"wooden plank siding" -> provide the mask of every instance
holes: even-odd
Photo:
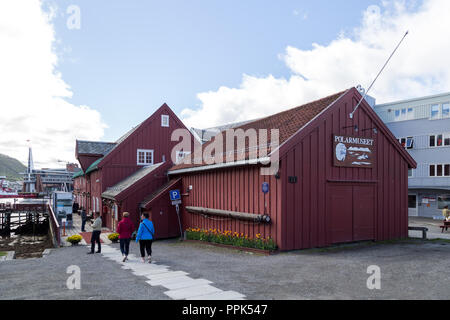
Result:
[[[344,98],[341,103],[333,107],[310,124],[309,128],[305,128],[303,133],[281,159],[282,166],[288,169],[282,176],[283,209],[282,218],[286,220],[287,228],[283,234],[281,244],[282,250],[287,250],[326,246],[331,244],[330,233],[330,212],[326,212],[328,197],[325,186],[334,183],[369,184],[374,186],[375,194],[374,240],[383,240],[407,237],[408,224],[407,193],[407,178],[408,164],[392,143],[379,128],[378,124],[373,121],[373,114],[369,114],[366,107],[361,107],[355,115],[353,122],[348,116],[358,101],[352,96]],[[356,136],[376,139],[376,156],[377,162],[374,168],[352,168],[334,167],[332,156],[333,149],[332,138],[334,134]],[[294,184],[288,182],[288,176],[297,176],[298,182]],[[374,127],[378,129],[377,134],[371,130],[362,130]],[[354,131],[353,125],[358,125],[358,132]]]
[[[183,176],[182,182],[183,204],[182,217],[184,229],[190,228],[217,229],[223,231],[229,230],[247,235],[253,239],[259,232],[263,238],[269,236],[279,241],[282,239],[277,228],[277,223],[281,218],[281,202],[276,200],[281,187],[280,180],[272,176],[260,176],[260,166],[251,166],[249,167],[240,167],[223,170],[206,171]],[[264,214],[264,195],[261,189],[262,182],[268,182],[270,186],[270,192],[266,195],[267,207],[267,213],[273,221],[270,225],[226,218],[212,217],[205,217],[201,215],[187,212],[184,208],[188,206],[202,207],[258,214]],[[192,190],[186,193],[190,185]]]
[[[349,227],[344,223],[343,228],[352,232],[349,238],[373,238],[368,240],[383,240],[408,237],[408,205],[407,201],[408,187],[408,168],[416,165],[414,161],[398,142],[389,130],[366,102],[362,103],[351,120],[349,116],[361,97],[357,90],[352,88],[300,129],[280,146],[279,178],[260,175],[260,166],[250,165],[182,173],[183,208],[187,206],[202,207],[259,214],[264,214],[264,196],[261,190],[262,182],[270,183],[270,191],[267,197],[268,213],[272,219],[271,224],[259,224],[230,219],[207,217],[182,210],[183,228],[195,228],[229,230],[245,234],[253,238],[258,232],[264,237],[270,236],[275,239],[280,250],[290,250],[329,246],[333,243],[333,232],[332,217],[339,218],[331,205],[331,192],[334,190],[344,196],[351,196],[348,203],[338,196],[334,198],[346,205],[352,212],[341,210],[344,217],[353,224]],[[356,136],[376,140],[375,163],[372,168],[359,168],[339,167],[333,166],[333,135]],[[289,177],[297,177],[297,183],[289,183]],[[193,189],[189,192],[190,185]]]

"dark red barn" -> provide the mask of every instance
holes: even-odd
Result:
[[[213,228],[247,234],[252,239],[259,233],[263,237],[273,237],[280,250],[289,250],[328,246],[332,244],[364,240],[383,240],[408,237],[408,168],[416,168],[416,163],[365,101],[360,106],[352,118],[348,117],[362,97],[354,87],[346,91],[243,125],[240,129],[279,129],[279,149],[268,148],[272,155],[279,151],[279,171],[273,175],[265,176],[260,174],[261,164],[242,161],[212,165],[200,164],[195,165],[181,164],[170,169],[169,174],[172,178],[182,178],[183,206],[182,214],[183,228]],[[238,218],[244,214],[270,217],[270,223]],[[265,196],[261,187],[265,181],[269,187],[269,191]],[[233,214],[233,218],[220,216],[223,211]]]
[[[76,156],[79,161],[84,172],[83,176],[77,177],[77,198],[80,198],[88,212],[100,212],[105,226],[114,230],[124,211],[129,211],[132,218],[136,224],[139,220],[140,204],[148,194],[159,188],[168,181],[167,170],[172,164],[171,154],[178,142],[171,142],[171,135],[175,129],[184,129],[188,134],[189,131],[174,113],[167,104],[163,104],[148,118],[121,137],[118,141],[111,143],[104,142],[76,141]],[[192,144],[194,138],[190,136]]]

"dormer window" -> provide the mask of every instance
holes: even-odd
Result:
[[[169,127],[169,116],[167,115],[161,115],[161,126],[164,127]]]
[[[154,151],[152,150],[137,149],[137,165],[142,165],[144,166],[153,165],[153,155]]]

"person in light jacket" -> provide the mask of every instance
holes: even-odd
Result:
[[[91,251],[87,253],[90,254],[94,254],[95,246],[95,242],[99,243],[98,244],[98,249],[97,253],[101,253],[101,247],[100,236],[102,228],[102,220],[99,212],[95,212],[95,219],[92,225],[93,230],[91,238]]]
[[[123,257],[123,262],[124,262],[128,259],[127,257],[129,253],[129,248],[131,237],[132,234],[134,230],[134,226],[129,217],[129,213],[124,211],[122,220],[119,223],[116,231],[119,234],[120,248]]]
[[[152,221],[149,220],[149,213],[143,213],[141,217],[142,221],[139,227],[136,238],[136,242],[139,242],[141,255],[143,262],[145,262],[145,251],[147,252],[148,258],[148,263],[151,263],[152,248],[152,242],[154,238],[154,234],[155,230]]]

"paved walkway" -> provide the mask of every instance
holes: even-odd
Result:
[[[81,224],[82,224],[80,215],[77,214],[73,214],[73,227],[65,229],[65,235],[63,235],[63,229],[61,229],[61,245],[64,246],[71,246],[71,243],[67,242],[66,239],[72,235],[81,234]],[[108,239],[108,235],[112,232],[108,229],[103,227],[100,237],[102,241],[102,243],[107,244],[111,244],[111,241]],[[85,227],[85,231],[91,233],[92,231],[91,223],[90,222],[86,222]],[[83,238],[80,243],[80,245],[87,245],[86,241]]]
[[[172,299],[181,300],[181,299],[192,300],[243,300],[246,296],[235,291],[224,291],[211,285],[213,282],[205,279],[194,279],[188,276],[189,273],[182,271],[170,271],[168,266],[154,263],[150,264],[144,262],[133,254],[129,254],[128,261],[124,262],[120,250],[107,245],[102,246],[102,255],[106,258],[121,264],[123,269],[130,271],[136,276],[142,276],[148,279],[146,283],[151,286],[161,286],[169,290],[163,292]]]

